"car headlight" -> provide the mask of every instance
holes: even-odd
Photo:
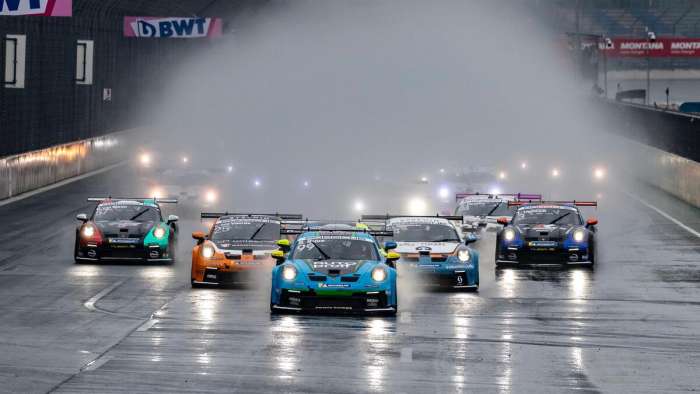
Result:
[[[459,260],[464,263],[465,263],[469,262],[471,257],[468,249],[461,249],[463,250],[459,250],[457,255]]]
[[[371,275],[372,279],[376,282],[381,282],[385,280],[387,276],[387,273],[385,269],[380,267],[376,267],[372,272]]]
[[[282,272],[282,277],[287,281],[292,281],[296,278],[297,274],[297,271],[295,267],[291,265],[287,265],[283,267]]]
[[[160,227],[158,227],[154,230],[153,234],[157,239],[161,239],[165,236],[166,232],[164,228]]]
[[[509,228],[504,231],[504,239],[508,241],[512,241],[515,237],[515,232],[513,229]]]
[[[581,229],[578,229],[574,231],[573,236],[574,241],[578,242],[582,242],[584,240],[585,236],[585,231]]]
[[[95,234],[95,228],[91,225],[87,225],[83,227],[82,232],[82,233],[84,237],[89,238],[93,237]]]
[[[202,256],[205,258],[211,258],[214,256],[215,252],[215,250],[213,246],[209,244],[205,244],[202,248]]]

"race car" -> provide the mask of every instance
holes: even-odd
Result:
[[[594,266],[596,256],[596,227],[598,220],[592,217],[584,221],[582,214],[579,207],[597,207],[597,202],[564,201],[536,202],[523,202],[515,201],[508,204],[517,207],[516,211],[511,219],[505,217],[497,219],[504,227],[497,235],[495,257],[496,265],[501,266],[507,264],[544,264],[551,263]]]
[[[462,217],[444,216],[402,216],[380,215],[364,215],[361,220],[365,223],[384,219],[385,229],[393,233],[392,239],[396,245],[395,251],[401,256],[397,263],[397,268],[401,274],[416,275],[422,284],[454,289],[466,289],[477,290],[479,286],[479,252],[467,246],[478,239],[475,235],[469,233],[463,241],[452,221],[461,221]]]
[[[278,248],[277,242],[281,235],[282,228],[288,225],[288,221],[298,221],[302,220],[302,215],[280,214],[258,214],[201,213],[201,219],[215,219],[208,233],[200,232],[195,232],[191,235],[197,242],[192,251],[191,278],[192,288],[204,285],[230,285],[250,283],[256,273],[269,272],[275,264],[275,260],[271,256],[271,252]]]
[[[76,217],[81,223],[76,230],[74,257],[76,262],[123,261],[161,262],[173,263],[175,258],[175,244],[177,233],[177,216],[171,215],[164,221],[160,204],[175,204],[178,200],[170,199],[127,198],[109,198],[96,197],[87,200],[98,203],[91,216],[81,213]]]
[[[476,232],[482,229],[489,231],[495,231],[501,228],[497,223],[497,218],[505,216],[512,216],[515,212],[516,206],[508,205],[508,201],[531,200],[541,200],[542,196],[538,194],[495,194],[473,193],[457,193],[456,198],[458,205],[455,210],[455,215],[463,217],[462,231],[467,232]]]
[[[396,270],[393,264],[400,256],[392,251],[383,256],[375,236],[390,236],[391,232],[381,231],[374,231],[359,227],[329,224],[314,228],[286,231],[282,233],[295,233],[299,235],[291,247],[273,252],[278,264],[272,271],[271,308],[272,313],[289,312],[306,312],[348,314],[377,314],[394,315],[397,311],[397,303]]]

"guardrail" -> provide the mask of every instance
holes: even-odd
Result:
[[[129,130],[98,137],[92,138],[11,156],[0,158],[0,200],[12,197],[74,177],[88,173],[125,160],[131,150],[127,140],[133,131]]]

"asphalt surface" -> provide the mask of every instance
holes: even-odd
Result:
[[[100,176],[86,179],[0,208],[0,392],[348,392],[424,393],[429,392],[671,392],[700,390],[700,239],[619,190],[606,195],[599,210],[599,254],[596,270],[553,267],[495,269],[493,261],[494,237],[489,233],[477,244],[481,254],[481,287],[478,293],[431,292],[400,282],[398,317],[378,318],[269,315],[269,282],[252,289],[191,289],[189,285],[189,233],[200,224],[194,221],[182,221],[178,263],[171,265],[73,264],[72,252],[76,213],[90,211],[85,198],[118,187],[122,193],[138,193],[140,185],[122,182],[126,168],[120,168]],[[634,192],[693,229],[700,229],[700,212],[656,191],[645,189]]]

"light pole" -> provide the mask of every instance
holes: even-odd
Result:
[[[649,105],[651,104],[651,99],[650,94],[651,96],[650,81],[650,53],[651,45],[656,42],[656,36],[654,32],[648,30],[647,35],[647,45],[646,52],[647,62],[646,85],[646,104]]]

